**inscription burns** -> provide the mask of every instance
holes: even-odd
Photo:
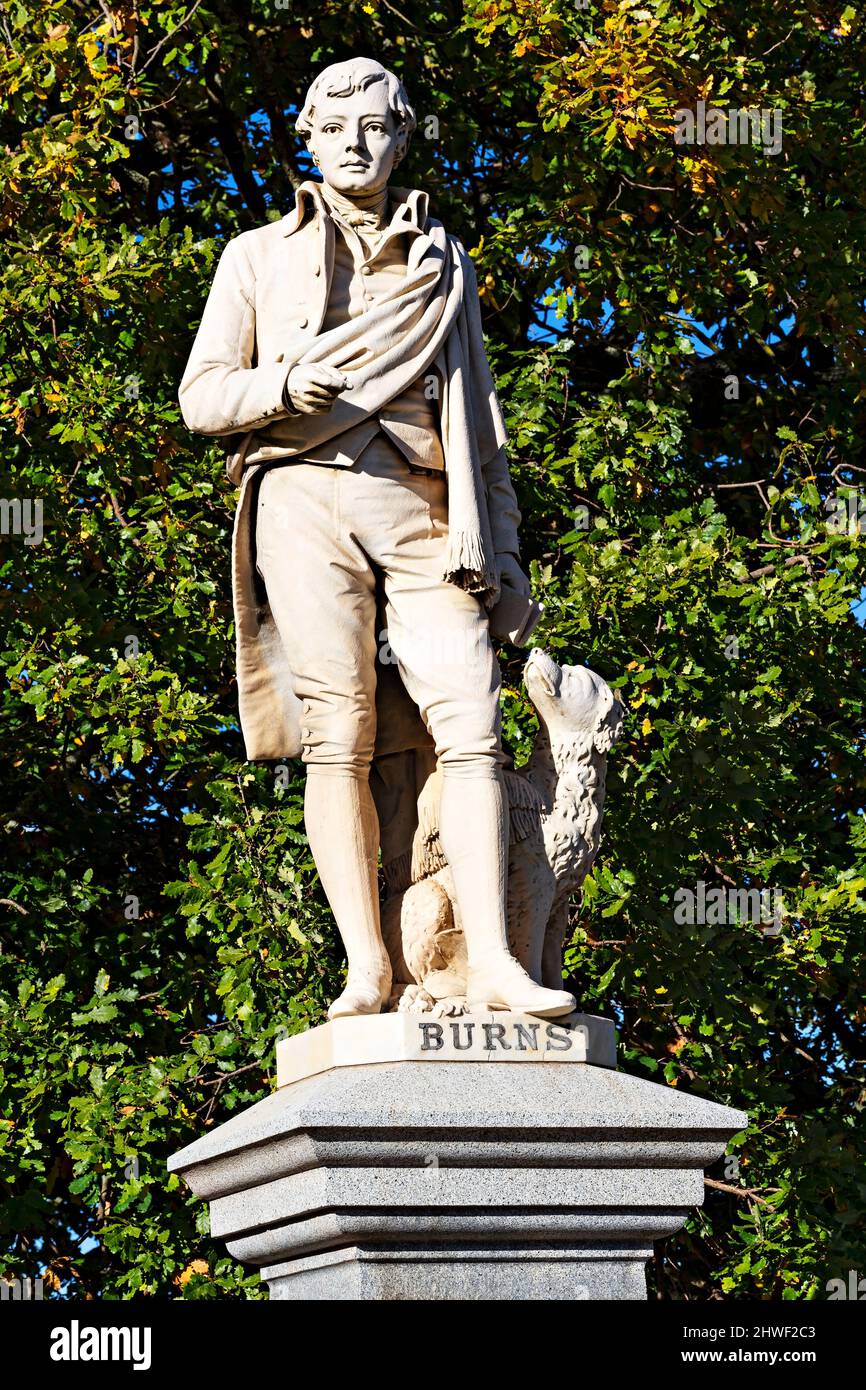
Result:
[[[448,1022],[418,1021],[422,1052],[437,1052],[448,1047],[456,1051],[495,1052],[568,1052],[573,1048],[576,1033],[580,1042],[584,1039],[585,1030],[581,1028],[572,1030],[561,1024],[540,1022],[531,1024],[507,1021],[499,1023],[454,1020]]]

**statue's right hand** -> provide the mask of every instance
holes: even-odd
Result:
[[[344,373],[323,364],[311,363],[294,366],[287,376],[286,388],[290,401],[297,411],[311,414],[324,412],[331,408],[337,396],[351,385]]]

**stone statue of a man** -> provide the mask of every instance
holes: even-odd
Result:
[[[296,125],[323,179],[300,184],[294,209],[283,218],[230,240],[223,253],[179,394],[188,427],[211,436],[229,436],[229,474],[242,485],[236,522],[234,572],[241,719],[249,758],[280,758],[301,752],[306,765],[305,822],[314,859],[348,954],[348,977],[329,1017],[379,1012],[389,999],[392,972],[380,929],[377,871],[380,828],[368,777],[377,743],[377,678],[382,678],[380,616],[402,685],[422,718],[442,772],[439,836],[453,875],[468,951],[467,998],[470,1007],[499,1007],[552,1018],[574,1009],[572,995],[534,982],[509,953],[506,932],[508,817],[500,736],[500,675],[490,635],[524,637],[537,610],[518,560],[518,511],[508,472],[502,416],[484,351],[474,270],[464,247],[430,214],[425,192],[388,187],[392,171],[405,155],[416,119],[399,79],[373,60],[357,59],[329,67],[314,80]]]

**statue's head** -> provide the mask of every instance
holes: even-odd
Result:
[[[296,125],[326,183],[345,196],[376,193],[385,189],[394,167],[405,157],[416,119],[402,84],[396,76],[374,60],[358,58],[329,66],[316,77],[308,91]]]

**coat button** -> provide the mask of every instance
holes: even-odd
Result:
[[[308,325],[308,317],[302,317],[299,321],[298,325],[301,330],[305,329]]]
[[[316,277],[320,276],[321,272],[321,266],[317,264],[314,268],[313,272]]]
[[[372,268],[368,264],[364,264],[361,268],[361,273],[366,276],[370,275],[372,272]]]

